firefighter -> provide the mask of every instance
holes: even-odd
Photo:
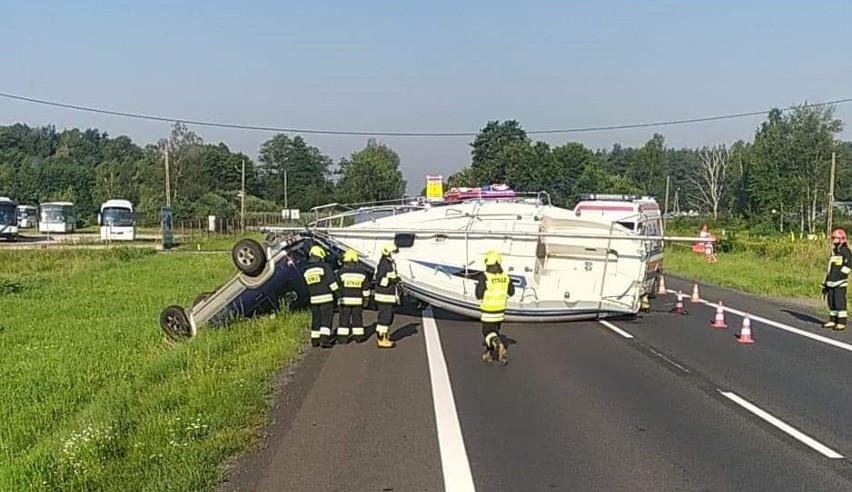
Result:
[[[335,295],[338,291],[338,284],[332,268],[325,262],[326,252],[320,245],[313,245],[309,251],[309,257],[302,275],[306,282],[310,297],[312,321],[311,330],[311,341],[313,346],[331,347],[333,343],[331,336],[331,329],[334,311]]]
[[[368,275],[358,264],[358,253],[352,250],[344,252],[343,265],[337,272],[337,281],[341,288],[339,316],[339,324],[337,330],[337,341],[345,344],[349,342],[350,336],[359,343],[364,342],[364,332],[362,310],[367,303],[371,292],[370,280]]]
[[[823,324],[823,328],[831,328],[839,331],[845,329],[848,315],[847,310],[847,289],[849,272],[852,272],[852,253],[847,245],[847,236],[845,230],[838,228],[833,231],[831,236],[834,247],[831,254],[825,279],[821,286],[823,296],[827,301],[830,319]]]
[[[382,248],[382,256],[376,268],[374,286],[374,297],[377,307],[377,322],[376,326],[377,344],[378,348],[392,348],[396,345],[389,337],[389,327],[394,322],[395,306],[399,301],[398,288],[399,280],[393,255],[399,251],[395,243],[389,243]]]
[[[477,282],[475,292],[477,299],[480,299],[480,316],[485,349],[482,355],[482,360],[487,363],[493,362],[495,354],[500,364],[504,365],[508,363],[508,352],[501,339],[499,331],[503,323],[508,298],[515,294],[515,287],[509,276],[503,272],[501,254],[495,251],[489,251],[485,256],[485,271],[477,276]]]

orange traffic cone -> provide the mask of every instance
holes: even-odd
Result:
[[[737,339],[739,343],[748,344],[754,343],[754,340],[751,335],[750,324],[750,319],[748,314],[746,313],[743,319],[741,331]]]
[[[727,326],[724,317],[724,311],[721,299],[718,303],[715,319],[711,324],[712,327],[717,328],[727,328]]]
[[[681,291],[678,291],[677,295],[677,299],[675,307],[670,311],[675,314],[682,315],[686,314],[683,304],[683,295]]]
[[[699,290],[698,285],[696,282],[693,287],[691,299],[691,303],[699,303],[700,301]]]
[[[664,295],[667,293],[664,276],[661,273],[659,276],[659,281],[658,286],[657,295]]]

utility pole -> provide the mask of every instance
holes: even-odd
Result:
[[[290,218],[290,214],[288,204],[288,190],[287,175],[287,171],[285,168],[284,173],[284,207],[286,211],[288,221]]]
[[[835,177],[836,153],[832,152],[830,179],[830,183],[828,195],[827,225],[827,234],[830,238],[832,232],[833,210],[834,199]]]
[[[679,188],[676,188],[674,195],[674,202],[673,206],[675,214],[680,212],[679,203]]]
[[[170,182],[169,159],[169,145],[170,144],[166,143],[165,152],[165,178],[166,200],[166,206],[170,208]]]
[[[245,206],[245,200],[246,196],[245,191],[245,161],[243,158],[242,163],[241,194],[240,192],[241,200],[241,210],[240,214],[241,218],[241,234],[245,234],[245,215],[246,211]]]
[[[664,204],[664,212],[662,220],[663,230],[665,230],[666,220],[668,209],[669,194],[670,184],[670,176],[666,176],[666,181],[665,195]]]

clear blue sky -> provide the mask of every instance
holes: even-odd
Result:
[[[366,131],[477,132],[489,119],[517,119],[528,130],[635,123],[726,114],[852,97],[852,2],[846,1],[548,1],[444,0],[407,2],[402,0],[320,1],[55,1],[4,0],[0,18],[0,92],[88,106],[180,118],[283,127]],[[671,147],[694,146],[751,139],[763,116],[732,120],[657,128],[536,136],[553,144],[577,140],[593,148],[642,144],[657,130]],[[170,124],[86,113],[0,98],[0,124],[22,123],[100,129],[114,136],[125,134],[141,145],[167,135]],[[381,137],[400,154],[410,192],[418,192],[427,173],[449,174],[469,163],[469,138]],[[255,158],[260,145],[274,133],[192,127],[206,142],[222,142]],[[366,137],[304,135],[308,141],[336,160],[364,146]],[[852,139],[852,102],[836,107],[846,125],[841,138]]]

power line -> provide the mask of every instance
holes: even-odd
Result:
[[[297,133],[354,136],[393,136],[416,137],[463,137],[476,136],[479,132],[380,132],[329,130],[306,129],[234,124],[166,117],[102,109],[44,100],[0,92],[0,97],[16,100],[95,113],[165,122],[180,122],[191,125],[247,130],[253,130],[283,133]],[[549,134],[574,133],[667,126],[741,118],[766,114],[767,110],[763,110],[714,116],[644,123],[586,127],[558,129],[525,131],[526,134]],[[852,102],[852,98],[845,98],[826,102],[800,105],[801,107],[817,107]],[[800,106],[790,106],[779,111],[784,112],[792,110]]]

